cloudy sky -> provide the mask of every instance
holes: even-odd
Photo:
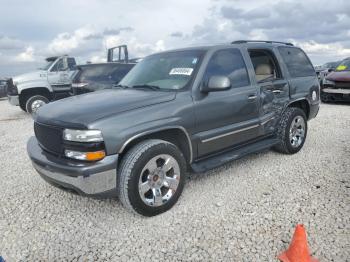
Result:
[[[103,61],[106,57],[106,48],[121,44],[128,44],[130,55],[134,57],[143,56],[157,51],[196,45],[222,43],[240,39],[266,39],[292,42],[301,47],[307,52],[314,64],[319,64],[350,56],[350,0],[248,0],[91,0],[29,0],[0,0],[0,76],[12,76],[35,68],[42,64],[45,57],[52,55],[69,54],[77,57],[80,64],[89,61]]]

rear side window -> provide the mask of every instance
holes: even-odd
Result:
[[[67,61],[68,66],[69,70],[75,70],[76,63],[74,58],[68,58]]]
[[[132,66],[126,65],[128,66],[124,66],[116,68],[112,77],[113,82],[118,83],[122,80],[127,73],[131,70]]]
[[[241,52],[237,49],[226,49],[224,50],[220,50],[215,53],[211,58],[208,64],[205,75],[205,81],[208,81],[211,76],[225,76],[229,77],[231,81],[232,87],[237,87],[246,86],[250,84],[250,83],[245,63],[241,54]]]
[[[313,76],[315,75],[315,71],[313,66],[309,60],[306,55],[302,50],[298,48],[288,47],[278,47],[279,51],[282,57],[284,62],[286,65],[291,77],[298,77]]]
[[[129,72],[132,67],[132,65],[97,65],[95,66],[88,66],[84,68],[82,68],[82,70],[79,76],[79,81],[82,82],[99,82],[104,83],[108,82],[117,83]]]

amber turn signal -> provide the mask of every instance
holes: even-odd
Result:
[[[86,160],[90,161],[94,161],[103,159],[105,156],[105,151],[97,151],[93,152],[86,152]]]
[[[71,158],[79,160],[90,161],[97,161],[103,159],[106,155],[104,150],[97,151],[91,152],[82,152],[69,150],[65,150],[65,156]]]

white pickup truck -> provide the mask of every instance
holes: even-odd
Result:
[[[13,77],[15,78],[9,80],[8,84],[7,93],[9,101],[12,105],[20,106],[21,109],[29,113],[35,113],[39,107],[51,101],[69,96],[69,92],[71,88],[71,78],[75,71],[76,62],[74,57],[64,56],[46,58],[47,64],[36,71]]]

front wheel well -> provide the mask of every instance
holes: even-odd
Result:
[[[160,139],[171,143],[177,146],[184,156],[186,160],[187,164],[191,162],[192,155],[190,141],[186,133],[181,129],[177,128],[173,128],[171,129],[170,129],[158,131],[138,137],[129,142],[123,149],[124,150],[120,153],[120,157],[123,158],[123,157],[126,153],[130,149],[142,141],[149,139]]]
[[[305,99],[301,100],[299,100],[291,103],[291,104],[288,105],[288,107],[294,107],[299,108],[304,111],[304,112],[308,120],[309,118],[310,110],[310,106],[308,101]]]
[[[47,88],[43,87],[39,87],[37,88],[33,88],[25,89],[20,93],[19,97],[23,99],[24,98],[28,98],[34,95],[40,95],[44,96],[50,100],[52,99],[52,95],[51,93]]]

